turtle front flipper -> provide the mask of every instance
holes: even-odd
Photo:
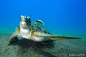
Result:
[[[8,41],[10,43],[17,41],[18,41],[18,38],[15,36],[11,36]]]
[[[12,34],[8,41],[10,43],[15,42],[13,41],[18,41],[18,40],[17,36],[19,32],[20,34],[20,28],[21,27],[17,26],[14,33],[13,32],[13,36]]]
[[[68,39],[83,39],[81,38],[75,37],[63,36],[59,36],[48,34],[40,32],[34,32],[34,34],[35,36],[44,37],[57,40]]]
[[[50,38],[53,39],[57,40],[68,39],[83,39],[81,38],[75,37],[63,36],[57,36],[49,35],[47,36],[48,35],[44,36],[44,37]],[[42,38],[43,36],[41,36]]]

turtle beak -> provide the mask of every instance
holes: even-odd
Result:
[[[20,23],[25,24],[27,23],[23,21]]]
[[[20,20],[23,22],[26,22],[26,19],[24,17]]]

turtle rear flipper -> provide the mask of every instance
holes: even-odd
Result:
[[[18,35],[19,32],[20,34],[20,28],[21,27],[17,26],[14,33],[13,34],[9,39],[8,42],[11,43],[13,42],[18,41],[17,35]]]
[[[36,22],[38,22],[44,25],[44,23],[40,20],[36,20]]]

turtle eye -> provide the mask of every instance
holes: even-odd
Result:
[[[29,19],[28,16],[27,19]]]
[[[29,15],[28,17],[27,15],[27,19],[30,19]]]
[[[30,19],[28,16],[27,19]]]
[[[22,18],[24,16],[19,17]]]

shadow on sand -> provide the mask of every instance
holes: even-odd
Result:
[[[50,53],[43,50],[45,48],[50,48],[50,49],[54,47],[54,42],[53,44],[54,41],[52,40],[45,42],[49,44],[43,44],[39,42],[35,42],[30,40],[22,39],[16,42],[14,42],[8,45],[18,45],[21,50],[20,52],[22,52],[22,54],[29,52],[28,51],[28,49],[32,49],[32,51],[34,51],[36,53],[43,55],[45,57],[58,57],[54,55],[53,55]],[[25,50],[24,51],[24,49],[25,49]]]

